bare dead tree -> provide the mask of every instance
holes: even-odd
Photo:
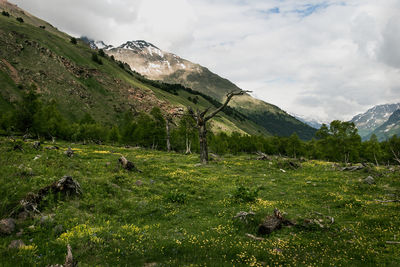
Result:
[[[400,165],[400,153],[396,153],[391,146],[390,148],[393,154],[394,158],[394,160],[398,162]]]
[[[226,95],[226,99],[224,103],[218,108],[212,112],[208,115],[206,114],[210,111],[210,107],[206,108],[204,111],[196,110],[196,113],[189,105],[188,109],[189,113],[193,118],[195,120],[197,129],[199,133],[200,151],[200,157],[201,163],[206,164],[208,163],[208,155],[207,134],[207,130],[206,126],[208,121],[225,108],[234,96],[242,95],[250,91],[241,90],[236,92],[234,91],[230,92]]]

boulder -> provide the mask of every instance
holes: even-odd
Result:
[[[374,178],[372,176],[368,176],[368,177],[364,179],[364,183],[366,183],[370,185],[374,184],[375,182]]]
[[[9,243],[9,248],[17,249],[23,246],[25,246],[24,242],[21,240],[12,240],[10,244]]]
[[[7,218],[0,221],[0,234],[7,234],[7,235],[12,233],[15,229],[15,220],[11,218]]]

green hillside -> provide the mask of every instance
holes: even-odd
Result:
[[[300,121],[279,108],[278,107],[252,97],[249,95],[243,95],[232,100],[230,105],[246,115],[250,120],[266,129],[273,135],[286,136],[290,136],[294,131],[301,139],[311,139],[317,130]],[[223,100],[227,92],[239,90],[237,86],[228,80],[223,78],[203,67],[199,65],[198,66],[201,71],[190,72],[188,73],[183,70],[179,70],[170,75],[166,76],[163,81],[174,83],[179,83],[198,91],[209,95],[223,102]]]
[[[141,80],[138,76],[106,56],[100,58],[102,65],[92,60],[93,52],[86,44],[80,42],[76,44],[70,43],[71,37],[58,31],[50,25],[7,3],[0,6],[12,16],[0,16],[0,109],[4,112],[13,108],[13,104],[21,98],[22,92],[34,86],[45,101],[55,100],[62,113],[72,121],[80,120],[87,113],[96,120],[104,124],[114,124],[121,120],[123,114],[127,111],[135,113],[143,111],[148,112],[155,106],[160,107],[165,114],[177,108],[185,108],[190,105],[196,108],[203,108],[213,106],[211,102],[200,96],[178,88],[174,93],[167,92],[155,83]],[[267,130],[251,121],[237,118],[222,113],[212,122],[214,131],[238,132],[252,134],[268,134]],[[192,103],[188,98],[197,96],[199,100],[197,104]],[[21,17],[24,22],[17,21],[16,17]]]

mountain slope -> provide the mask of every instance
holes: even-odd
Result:
[[[376,129],[386,122],[395,110],[400,109],[400,103],[396,104],[387,104],[375,106],[363,114],[359,114],[352,118],[351,122],[354,122],[359,131],[360,136],[365,139]]]
[[[91,115],[96,121],[111,125],[119,123],[122,119],[125,112],[148,112],[154,107],[160,107],[164,114],[183,109],[190,105],[202,109],[221,104],[209,97],[180,86],[163,85],[157,82],[148,80],[112,59],[108,57],[100,57],[103,64],[99,64],[92,60],[93,50],[87,45],[79,40],[77,44],[70,43],[71,37],[59,31],[51,25],[4,1],[0,1],[0,11],[7,11],[11,16],[0,15],[0,109],[2,113],[15,108],[15,103],[21,99],[22,92],[34,86],[45,101],[55,100],[60,111],[71,121],[78,121],[86,114]],[[218,114],[212,121],[211,127],[213,131],[237,132],[251,134],[270,134],[264,128],[249,120],[243,115],[231,109]],[[17,21],[18,16],[23,18],[24,22]],[[192,100],[196,98],[196,105]]]
[[[389,118],[389,119],[376,129],[370,134],[368,135],[367,139],[369,139],[372,134],[375,134],[378,138],[379,142],[387,139],[394,135],[400,136],[400,109],[399,109],[392,113],[392,114]]]
[[[226,93],[230,91],[239,90],[237,86],[228,80],[223,78],[203,67],[181,58],[176,55],[161,50],[152,44],[141,40],[137,41],[129,41],[115,48],[108,48],[106,51],[107,54],[130,65],[132,69],[144,75],[149,78],[169,83],[175,83],[180,84],[215,98],[220,101],[223,101]],[[314,137],[315,129],[298,120],[277,107],[246,94],[240,97],[235,98],[231,101],[230,105],[247,116],[250,120],[266,129],[270,133],[283,136],[288,136],[295,132],[303,139],[309,139]]]

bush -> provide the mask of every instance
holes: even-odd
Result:
[[[98,52],[99,56],[104,57],[105,57],[105,53],[103,49],[99,49]]]
[[[102,60],[98,57],[97,53],[92,53],[92,60],[97,63],[101,65],[103,64]]]
[[[236,189],[233,196],[236,201],[239,202],[251,202],[255,201],[258,195],[259,189],[259,188],[253,188],[246,187],[242,185],[239,185]]]
[[[15,19],[21,23],[25,23],[24,22],[23,18],[19,17]]]
[[[42,25],[43,26],[39,26],[39,28],[44,29],[46,29],[46,27]]]
[[[169,192],[166,197],[167,201],[174,203],[184,204],[186,200],[187,195],[184,193],[178,192],[178,190],[174,190],[176,191]]]
[[[2,15],[8,17],[10,17],[10,14],[6,11],[2,11]]]
[[[71,37],[70,42],[75,45],[76,43],[77,45],[77,39],[75,37]]]

